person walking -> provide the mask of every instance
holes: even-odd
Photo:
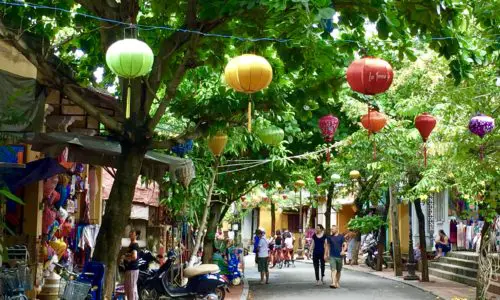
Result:
[[[260,236],[258,247],[258,256],[257,260],[258,266],[258,272],[260,272],[261,278],[260,284],[264,284],[264,275],[266,280],[265,283],[268,284],[269,282],[269,245],[265,235],[265,231],[261,229]]]
[[[324,284],[325,268],[325,258],[324,260],[325,252],[325,245],[326,237],[324,233],[324,227],[319,223],[316,228],[316,232],[312,237],[311,250],[316,280],[316,285]],[[320,268],[321,266],[321,284],[319,274]]]
[[[294,239],[291,233],[292,232],[287,231],[286,234],[284,242],[286,251],[286,260],[288,260],[288,266],[291,260],[292,265],[294,265]]]
[[[124,287],[126,296],[128,300],[139,300],[138,294],[137,283],[139,274],[138,261],[138,256],[139,246],[137,242],[137,234],[135,230],[131,230],[129,233],[130,243],[124,258],[125,264],[125,278]]]
[[[325,246],[325,251],[324,258],[325,260],[329,259],[330,263],[332,284],[331,283],[330,288],[339,288],[340,284],[339,283],[343,264],[343,260],[342,256],[344,256],[347,249],[347,244],[346,244],[344,236],[339,234],[338,231],[337,226],[333,225],[331,229],[331,236],[326,237]]]

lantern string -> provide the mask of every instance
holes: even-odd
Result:
[[[247,126],[248,132],[251,132],[252,130],[252,96],[253,95],[249,94],[249,98],[247,114],[248,123]]]
[[[283,43],[287,43],[291,41],[291,39],[284,39],[269,37],[249,38],[238,36],[201,32],[201,31],[177,28],[161,25],[149,25],[135,24],[101,17],[89,14],[54,6],[50,6],[25,2],[12,2],[0,0],[0,4],[6,6],[39,9],[44,9],[68,13],[72,16],[79,16],[104,22],[127,26],[135,26],[135,28],[145,31],[158,30],[163,30],[177,32],[182,32],[195,34],[207,37],[214,37],[230,39],[234,39],[239,41],[256,42],[266,41]],[[496,44],[500,44],[499,38],[500,34],[486,34],[484,35],[495,39],[487,38],[476,38],[482,40]],[[445,36],[429,37],[427,40],[457,40],[457,37]],[[360,41],[345,39],[334,39],[335,42],[359,43]],[[392,40],[378,40],[381,42],[392,43]]]

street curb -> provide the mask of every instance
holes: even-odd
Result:
[[[386,279],[397,282],[416,288],[420,290],[428,293],[434,296],[438,299],[444,299],[431,291],[427,290],[424,288],[420,286],[412,284],[411,281],[405,281],[402,276],[400,280],[399,278],[386,277],[378,275],[376,272],[367,272],[359,270],[356,270],[348,267],[344,269],[347,269],[351,271],[363,273],[379,277],[380,278]]]
[[[242,277],[243,283],[243,290],[242,294],[240,298],[240,300],[247,300],[249,295],[249,284],[246,278],[247,277]]]
[[[375,272],[366,272],[361,270],[357,270],[344,266],[344,270],[345,269],[356,272],[368,274],[374,276],[376,276],[380,278],[391,280],[393,281],[402,283],[428,293],[438,298],[439,299],[444,299],[431,291],[427,290],[424,288],[420,286],[412,284],[411,281],[406,281],[403,279],[380,276]],[[306,264],[312,264],[312,262],[304,261],[299,261]]]

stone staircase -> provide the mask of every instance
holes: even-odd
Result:
[[[453,251],[448,253],[446,257],[442,257],[435,261],[431,261],[429,264],[429,273],[434,276],[476,287],[476,283],[478,264],[478,254],[473,252],[463,252]],[[489,290],[490,293],[500,295],[500,281],[492,281]]]

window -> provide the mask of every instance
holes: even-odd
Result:
[[[435,221],[437,222],[441,222],[441,223],[445,221],[445,217],[446,211],[445,212],[446,193],[443,191],[435,195],[434,201],[435,209]]]

